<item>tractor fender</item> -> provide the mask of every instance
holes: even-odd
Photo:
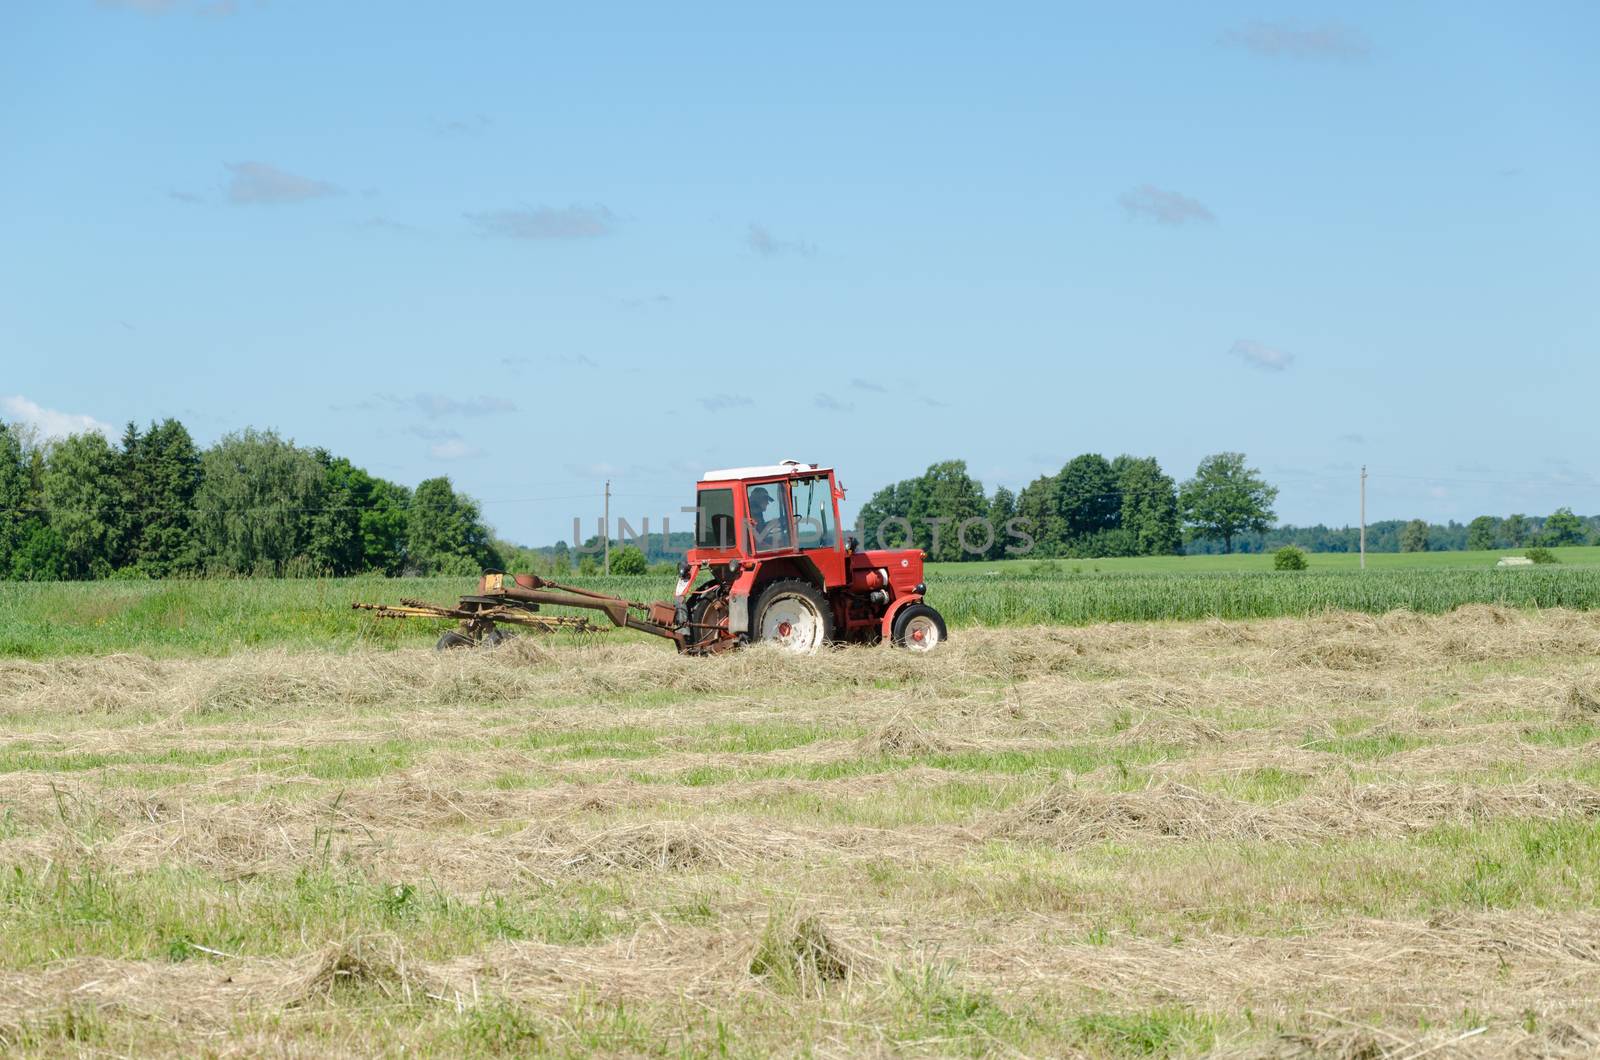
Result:
[[[920,603],[924,597],[918,593],[900,597],[892,602],[887,609],[882,619],[881,628],[882,638],[886,641],[892,640],[892,628],[896,617],[902,609],[914,603]]]
[[[753,566],[740,572],[730,587],[728,629],[731,634],[741,634],[749,632],[750,617],[749,612],[750,599],[753,594],[759,567]]]

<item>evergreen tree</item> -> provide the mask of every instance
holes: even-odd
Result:
[[[135,422],[130,420],[126,425],[117,450],[119,489],[119,507],[110,521],[110,538],[112,545],[111,566],[116,569],[134,568],[137,564],[140,531],[146,514],[146,499],[143,480],[142,437]]]
[[[158,424],[153,423],[136,445],[135,467],[139,512],[137,520],[128,522],[128,536],[133,542],[133,556],[138,567],[152,577],[164,577],[199,568],[199,546],[194,527],[194,503],[201,484],[201,457],[187,429],[177,419],[169,418]]]
[[[1520,548],[1529,544],[1532,532],[1525,514],[1515,513],[1504,520],[1501,526],[1501,535],[1510,548]]]

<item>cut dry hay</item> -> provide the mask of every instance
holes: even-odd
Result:
[[[696,1051],[704,1012],[725,1013],[738,1052],[1096,1054],[1123,1046],[1074,1036],[1077,1017],[1185,1013],[1153,1051],[1345,1056],[1592,1054],[1600,937],[1589,834],[1600,817],[1593,725],[1600,722],[1600,616],[1477,608],[1453,614],[968,631],[930,657],[852,648],[803,659],[768,650],[684,660],[653,641],[544,642],[454,655],[408,650],[151,661],[128,657],[0,665],[0,865],[21,870],[4,927],[14,967],[0,969],[0,1051],[67,1053],[79,1046],[51,1022],[63,1012],[103,1014],[104,1046],[130,1052],[468,1051],[474,1011],[514,1007],[554,1050],[646,1050],[637,1040],[590,1036],[597,1014],[621,1010],[654,1041]],[[1014,1019],[928,1020],[895,969],[924,967],[933,951],[958,996],[987,999]],[[121,935],[53,883],[94,878],[132,923]],[[1466,1010],[1494,1023],[1484,1035],[1451,1044]],[[338,901],[306,902],[300,877],[340,888]],[[442,902],[392,908],[388,896],[407,885]]]
[[[1600,687],[1593,683],[1582,682],[1572,684],[1567,690],[1559,715],[1560,720],[1570,723],[1580,723],[1600,721]]]
[[[673,872],[723,870],[750,865],[772,852],[773,845],[748,835],[738,836],[727,830],[714,832],[688,822],[668,821],[646,823],[605,830],[578,842],[576,850],[561,862],[562,869],[584,873],[601,873],[618,870]]]
[[[299,962],[300,967],[277,987],[278,1000],[287,1005],[300,1005],[315,1001],[332,1001],[337,993],[352,990],[372,990],[391,1001],[414,1003],[430,992],[423,966],[408,959],[404,947],[392,936],[367,935],[334,942]]]
[[[1055,786],[1033,800],[1000,816],[994,831],[999,836],[1043,842],[1069,848],[1099,841],[1122,841],[1138,839],[1213,840],[1294,838],[1314,836],[1317,825],[1308,819],[1213,795],[1181,784],[1167,783],[1143,791],[1109,792],[1081,789],[1069,781]]]
[[[922,755],[952,750],[953,743],[935,734],[904,715],[897,715],[873,732],[863,737],[860,743],[861,748],[869,752],[891,756],[904,755]]]
[[[1452,784],[1355,784],[1339,778],[1293,799],[1263,805],[1225,797],[1169,781],[1142,790],[1113,792],[1085,789],[1068,780],[1052,787],[1034,799],[998,816],[990,829],[993,835],[1067,848],[1103,841],[1168,840],[1196,842],[1235,841],[1317,842],[1343,837],[1415,834],[1445,824],[1463,825],[1496,820],[1600,820],[1600,790],[1574,781],[1546,780],[1483,789]]]
[[[866,952],[843,942],[815,914],[775,911],[768,920],[749,961],[749,973],[774,991],[810,998],[820,997],[831,984],[844,983],[864,973],[873,963]]]

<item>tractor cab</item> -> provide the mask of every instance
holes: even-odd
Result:
[[[917,649],[931,648],[946,636],[943,620],[923,601],[923,555],[918,549],[861,551],[841,527],[838,502],[845,496],[831,468],[788,460],[778,464],[708,471],[697,484],[694,543],[681,569],[675,600],[679,624],[688,626],[688,646],[702,651],[749,640],[773,640],[798,650],[813,650],[827,641],[891,639]]]
[[[720,564],[736,560],[754,561],[806,555],[824,576],[842,554],[844,542],[839,525],[839,502],[845,491],[836,485],[832,469],[786,461],[777,465],[728,469],[706,473],[698,484],[695,507],[696,525],[694,548],[688,553],[688,563]]]

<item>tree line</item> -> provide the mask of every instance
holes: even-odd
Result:
[[[116,445],[95,432],[42,442],[22,425],[0,423],[0,577],[22,580],[235,575],[470,574],[501,565],[502,544],[493,540],[476,502],[455,490],[446,476],[424,480],[413,490],[373,475],[324,449],[299,447],[270,430],[244,429],[201,450],[181,422],[170,418],[141,429],[130,422]]]
[[[1056,473],[1039,477],[1016,494],[1002,486],[989,496],[960,459],[933,464],[923,475],[892,484],[873,495],[862,510],[858,523],[868,545],[906,544],[922,549],[935,561],[998,559],[1019,555],[1092,558],[1182,553],[1185,540],[1214,540],[1227,552],[1241,534],[1266,530],[1276,520],[1272,507],[1278,492],[1237,452],[1223,452],[1206,457],[1181,486],[1165,473],[1155,458],[1123,455],[1110,460],[1093,452],[1072,458]],[[888,541],[891,531],[909,535],[909,540]]]
[[[1578,516],[1569,508],[1561,508],[1547,516],[1516,514],[1505,517],[1481,515],[1466,523],[1455,521],[1434,524],[1421,519],[1376,521],[1367,525],[1367,548],[1368,552],[1479,551],[1600,544],[1600,516]],[[1360,530],[1356,526],[1334,527],[1319,524],[1308,526],[1285,525],[1241,536],[1236,543],[1237,552],[1270,552],[1291,545],[1308,552],[1357,552],[1360,546]],[[1220,542],[1194,541],[1185,550],[1191,553],[1221,552]]]

